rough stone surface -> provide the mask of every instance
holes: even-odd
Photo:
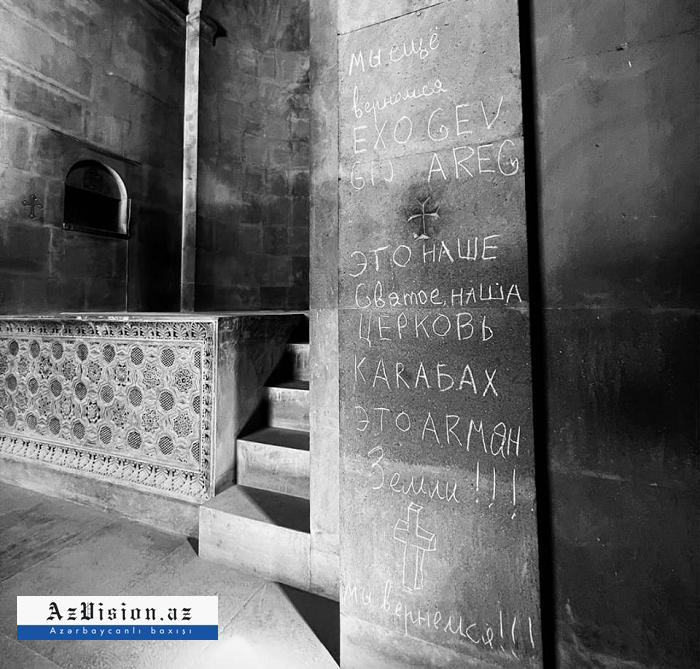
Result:
[[[311,29],[311,132],[310,287],[310,440],[311,540],[312,558],[334,567],[332,591],[338,593],[339,519],[339,437],[338,426],[339,404],[338,365],[338,181],[337,44],[337,1],[313,0],[310,7]]]
[[[340,3],[338,15],[338,32],[343,34],[384,21],[394,19],[409,13],[418,11],[435,4],[440,4],[440,0],[389,0],[379,3],[368,0],[359,0],[352,3]]]
[[[517,7],[511,2],[450,2],[350,32],[339,37],[340,108],[340,241],[339,302],[341,503],[340,512],[342,646],[353,658],[347,666],[381,666],[389,656],[397,666],[542,666],[542,644],[549,631],[541,631],[530,360],[522,121]]]
[[[181,197],[182,133],[182,94],[184,27],[141,1],[132,0],[122,3],[86,3],[75,0],[47,3],[7,1],[0,8],[0,49],[2,92],[0,96],[0,171],[3,186],[0,195],[0,256],[14,259],[0,265],[0,313],[43,313],[62,310],[110,309],[155,310],[176,309],[179,290],[179,213]],[[131,237],[126,241],[63,230],[63,181],[72,164],[81,159],[99,160],[118,171],[132,201]],[[23,201],[33,193],[43,207],[32,220]]]
[[[216,440],[224,446],[218,451],[215,465],[217,490],[224,489],[232,483],[235,465],[235,441],[259,405],[263,395],[265,383],[281,360],[290,336],[303,317],[299,315],[271,314],[247,314],[232,318],[222,318],[219,323],[217,361],[218,372],[215,393],[218,412],[230,418],[217,423]]]
[[[313,310],[310,321],[311,345],[310,422],[310,473],[312,548],[338,556],[339,546],[338,529],[339,513],[339,451],[338,414],[339,408],[337,310]]]
[[[538,223],[541,310],[536,403],[543,408],[536,425],[543,463],[548,462],[550,488],[539,486],[538,497],[552,519],[542,537],[547,557],[542,564],[543,597],[550,626],[557,626],[558,665],[563,669],[583,667],[694,667],[700,654],[698,535],[700,463],[700,377],[698,357],[700,318],[698,162],[698,7],[690,0],[582,4],[558,1],[529,4],[534,94],[531,125],[539,171],[531,193],[540,212]]]
[[[308,196],[309,86],[309,0],[279,1],[251,5],[243,0],[231,2],[213,0],[204,6],[205,14],[219,23],[227,33],[213,44],[206,36],[201,39],[197,217],[196,309],[201,310],[280,308],[297,309],[309,307],[309,203]]]
[[[0,663],[7,668],[40,669],[107,667],[114,669],[188,669],[230,666],[233,655],[237,669],[296,669],[337,667],[337,604],[197,557],[196,544],[179,534],[165,533],[83,505],[60,501],[0,483],[0,526],[10,542],[0,547],[0,563],[17,568],[11,573],[0,573]],[[103,640],[99,644],[77,640],[65,644],[49,640],[16,642],[16,597],[79,592],[112,596],[171,595],[209,595],[218,597],[219,640],[215,641],[162,640],[157,643],[134,640],[127,642]]]

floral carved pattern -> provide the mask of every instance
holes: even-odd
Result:
[[[213,322],[144,320],[113,321],[109,320],[0,319],[0,454],[32,460],[133,486],[140,486],[172,496],[202,502],[212,495],[213,342]]]

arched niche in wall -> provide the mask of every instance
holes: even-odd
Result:
[[[130,210],[130,202],[125,184],[119,174],[113,169],[95,160],[83,160],[74,164],[69,171],[65,181],[64,218],[63,228],[118,237],[128,237]]]

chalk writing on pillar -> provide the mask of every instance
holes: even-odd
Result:
[[[371,70],[401,62],[405,59],[417,58],[424,60],[440,47],[438,28],[435,26],[424,39],[422,36],[392,43],[388,46],[381,45],[351,53],[349,57],[349,69],[348,74],[352,75],[355,69],[357,74],[364,73]],[[367,66],[364,65],[367,60]]]
[[[492,620],[482,623],[473,620],[465,613],[445,612],[435,605],[426,605],[420,608],[396,595],[393,581],[387,580],[379,592],[367,585],[348,581],[340,581],[340,604],[352,603],[361,607],[375,607],[400,621],[401,631],[406,637],[416,637],[421,627],[434,629],[442,634],[458,636],[476,646],[507,652],[515,658],[520,659],[515,649],[527,645],[533,650],[537,649],[534,634],[532,617],[516,614],[511,617],[501,609],[492,615]]]
[[[471,262],[494,261],[498,259],[499,240],[502,234],[491,234],[462,237],[452,240],[441,240],[433,242],[424,242],[419,248],[412,248],[404,244],[394,245],[389,244],[370,249],[352,251],[350,254],[352,269],[350,276],[354,278],[390,269],[397,270],[423,265],[465,265]],[[422,218],[423,212],[410,218]],[[437,211],[424,214],[429,217],[437,213]]]
[[[406,636],[447,647],[494,666],[538,666],[540,653],[533,439],[532,434],[522,128],[517,20],[503,18],[515,10],[503,0],[454,0],[348,33],[340,37],[340,190],[341,418],[341,444],[348,494],[362,501],[344,521],[356,532],[341,574],[341,605],[346,613]],[[493,651],[488,660],[477,652]]]

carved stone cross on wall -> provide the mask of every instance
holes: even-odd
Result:
[[[410,502],[408,509],[408,516],[406,520],[398,520],[394,529],[394,538],[405,545],[404,550],[403,573],[403,586],[407,589],[413,591],[423,589],[423,564],[425,553],[435,551],[436,547],[435,535],[427,531],[419,525],[419,514],[423,507]]]
[[[421,219],[421,233],[414,233],[413,238],[420,240],[429,238],[426,227],[426,218],[430,218],[439,219],[439,206],[432,212],[426,212],[426,208],[427,204],[430,199],[430,195],[423,200],[419,200],[421,211],[419,213],[412,215],[407,219],[407,223],[411,223],[415,219]]]
[[[29,198],[22,201],[23,206],[29,206],[30,208],[29,218],[33,219],[36,218],[35,209],[43,209],[43,205],[38,201],[38,199],[33,192],[29,197]]]

